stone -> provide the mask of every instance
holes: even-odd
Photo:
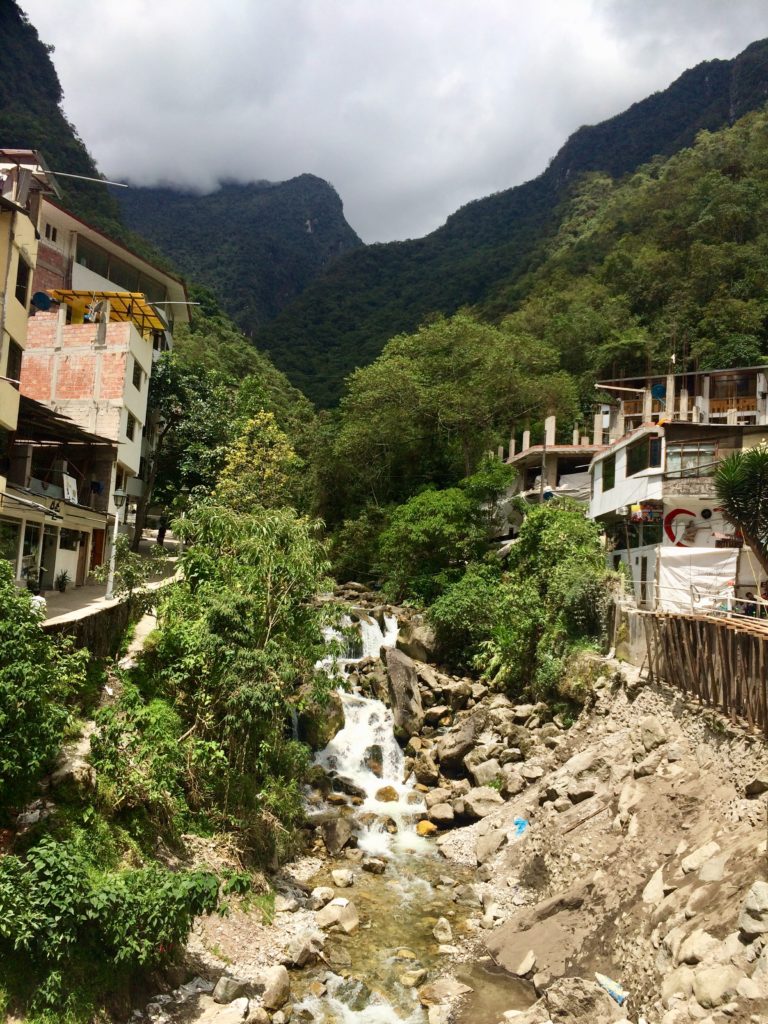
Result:
[[[262,996],[263,1007],[270,1011],[278,1010],[286,1004],[290,997],[290,978],[285,965],[277,965],[267,969],[260,978],[264,985],[264,990]]]
[[[390,702],[393,714],[395,735],[399,738],[407,738],[421,731],[424,720],[424,714],[415,666],[410,657],[397,648],[387,648],[385,654],[385,662],[387,673]]]
[[[440,943],[448,943],[452,942],[453,938],[452,930],[449,922],[444,917],[440,917],[436,923],[432,930],[433,937]]]
[[[768,933],[768,882],[762,881],[756,881],[749,890],[741,911],[738,921],[738,927],[743,936],[750,940]]]
[[[662,763],[662,751],[657,749],[650,753],[638,763],[634,766],[633,774],[636,779],[648,777],[656,773]]]
[[[498,791],[489,787],[477,787],[469,791],[463,798],[465,812],[467,816],[478,819],[486,816],[491,813],[504,802]]]
[[[640,740],[646,752],[650,752],[665,743],[667,738],[666,732],[662,723],[656,716],[650,715],[643,718],[639,724],[640,736]]]
[[[376,858],[368,858],[362,862],[362,869],[367,872],[372,874],[379,875],[384,873],[386,869],[386,864],[383,860]]]
[[[420,820],[416,825],[416,831],[419,836],[428,837],[435,834],[438,830],[437,826],[432,820]]]
[[[274,909],[275,913],[293,913],[297,911],[299,907],[298,900],[294,897],[281,894],[276,894],[274,902]]]
[[[435,754],[442,768],[453,770],[463,767],[463,758],[475,747],[477,739],[484,729],[487,718],[486,712],[482,709],[476,709],[465,716],[438,740],[435,750]]]
[[[459,996],[471,992],[472,988],[450,977],[444,977],[424,986],[418,990],[419,1000],[424,1007],[432,1007],[451,1002]]]
[[[712,841],[698,848],[681,861],[681,868],[684,874],[698,871],[704,863],[720,852],[720,845],[714,841]]]
[[[527,721],[533,714],[534,705],[529,704],[525,704],[521,705],[517,705],[513,707],[512,711],[515,721],[523,723]]]
[[[354,873],[349,869],[334,869],[331,873],[335,887],[344,888],[352,886],[354,883]]]
[[[711,958],[720,945],[718,940],[702,929],[696,929],[682,942],[677,957],[678,961],[683,964],[694,965]]]
[[[222,975],[217,982],[212,994],[213,999],[216,1003],[223,1004],[227,1004],[240,997],[246,993],[247,985],[245,981],[225,975]]]
[[[320,909],[330,902],[335,896],[334,889],[328,886],[320,886],[315,888],[311,891],[310,898],[313,905],[309,909]]]
[[[425,714],[425,723],[434,726],[439,725],[442,719],[451,714],[451,708],[447,705],[434,705],[426,709]]]
[[[444,698],[448,703],[453,711],[465,708],[472,697],[472,685],[466,680],[454,680],[446,683],[443,690]]]
[[[333,900],[317,914],[317,925],[323,929],[337,927],[349,934],[356,930],[359,924],[359,915],[353,903],[341,897],[337,897]]]
[[[447,802],[451,799],[452,793],[450,789],[443,787],[438,787],[425,794],[425,803],[428,810],[437,804]]]
[[[400,624],[397,642],[397,648],[410,658],[418,662],[427,663],[434,660],[436,653],[436,642],[434,630],[422,621],[414,620],[406,620]]]
[[[587,776],[582,778],[572,780],[568,785],[565,794],[571,803],[575,804],[585,801],[596,794],[598,786],[597,781]]]
[[[699,879],[703,882],[721,882],[725,875],[725,866],[729,858],[729,853],[723,853],[710,859],[703,864],[698,873]]]
[[[448,802],[433,805],[428,812],[429,820],[433,822],[439,828],[444,828],[450,826],[455,821],[455,816],[453,808]]]
[[[501,785],[500,792],[506,798],[510,798],[521,793],[527,784],[519,768],[511,764],[507,764],[502,768],[501,777]]]
[[[475,767],[472,773],[476,785],[481,787],[485,786],[499,778],[501,771],[501,767],[499,763],[496,759],[490,759],[479,764]]]
[[[512,964],[509,968],[510,972],[520,977],[524,977],[532,972],[536,963],[536,957],[533,950],[528,950],[517,963]]]
[[[706,1009],[715,1008],[727,1002],[737,993],[738,985],[744,976],[742,972],[730,965],[720,965],[716,966],[700,968],[694,972],[693,983],[693,994],[697,1002]]]
[[[420,751],[415,759],[413,769],[413,773],[417,781],[423,785],[432,786],[436,786],[439,781],[439,770],[432,756],[427,751]]]
[[[545,998],[548,1015],[544,1020],[550,1019],[560,1024],[609,1024],[623,1018],[625,1014],[604,990],[597,983],[580,978],[559,978],[548,987]]]
[[[356,976],[349,976],[337,987],[334,993],[335,998],[342,1002],[351,1010],[356,1013],[363,1011],[370,1001],[371,995],[371,990],[363,980]]]
[[[405,988],[414,988],[421,984],[425,981],[428,973],[426,969],[422,968],[418,968],[405,972],[399,976],[399,981]]]
[[[353,831],[353,827],[350,821],[346,818],[339,817],[323,823],[321,829],[324,844],[328,852],[332,856],[337,856],[352,837]]]
[[[643,890],[642,897],[643,902],[655,907],[663,900],[665,894],[662,868],[658,868],[653,874]]]
[[[387,785],[378,789],[375,794],[375,799],[380,802],[397,802],[399,798],[399,794],[393,785]]]
[[[687,999],[693,992],[693,972],[690,967],[680,966],[665,976],[661,983],[661,999],[665,1008],[669,1008],[674,998]]]
[[[251,1011],[251,1012],[248,1018],[248,1024],[270,1024],[270,1016],[267,1010],[260,1007]]]
[[[482,865],[492,857],[507,843],[507,833],[501,829],[496,829],[477,839],[475,851],[476,860],[478,864]]]
[[[531,764],[525,764],[520,770],[522,776],[527,782],[532,783],[539,781],[545,774],[543,767]]]
[[[768,791],[768,770],[759,774],[746,785],[745,790],[745,795],[750,798],[760,796]]]
[[[289,964],[300,968],[314,962],[317,958],[325,943],[325,937],[320,933],[298,935],[290,944],[287,951],[286,960]]]

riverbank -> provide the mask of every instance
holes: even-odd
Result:
[[[667,690],[646,685],[633,668],[602,662],[592,698],[573,725],[545,706],[515,705],[469,680],[453,678],[390,647],[355,666],[355,684],[368,702],[382,697],[391,708],[393,728],[408,734],[402,777],[413,774],[413,833],[423,833],[420,848],[400,852],[390,839],[408,827],[393,818],[337,766],[307,795],[315,818],[308,855],[273,875],[274,917],[235,899],[229,916],[198,919],[187,949],[187,966],[211,988],[223,977],[232,1002],[219,1004],[206,994],[149,1008],[149,1019],[168,1021],[288,1020],[486,1024],[628,1020],[676,1024],[691,1020],[757,1022],[768,1015],[768,919],[764,797],[768,787],[768,755],[762,741]],[[621,1007],[595,979],[599,973],[629,995]],[[386,785],[373,749],[364,768]],[[260,1004],[279,973],[279,993],[268,993],[269,1009]]]

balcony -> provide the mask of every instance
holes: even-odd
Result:
[[[746,396],[744,397],[722,398],[716,398],[710,399],[709,406],[710,415],[726,415],[730,410],[734,409],[738,412],[757,412],[757,396]]]

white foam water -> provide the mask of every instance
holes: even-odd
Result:
[[[399,1015],[392,1006],[376,993],[372,994],[371,1001],[362,1009],[356,1011],[336,996],[345,980],[335,974],[326,979],[327,993],[324,997],[309,997],[295,1005],[295,1011],[308,1010],[315,1020],[337,1024],[423,1024],[424,1015],[420,1008],[414,1008],[414,1012],[405,1018]]]

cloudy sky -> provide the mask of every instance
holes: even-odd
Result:
[[[221,178],[282,180],[309,171],[333,182],[344,202],[347,219],[366,242],[420,236],[436,227],[461,204],[536,176],[573,129],[604,119],[674,80],[684,69],[711,57],[732,57],[753,40],[768,36],[767,0],[55,0],[19,0],[45,42],[55,45],[54,60],[65,91],[65,109],[106,175],[145,184],[171,182],[209,191]]]

